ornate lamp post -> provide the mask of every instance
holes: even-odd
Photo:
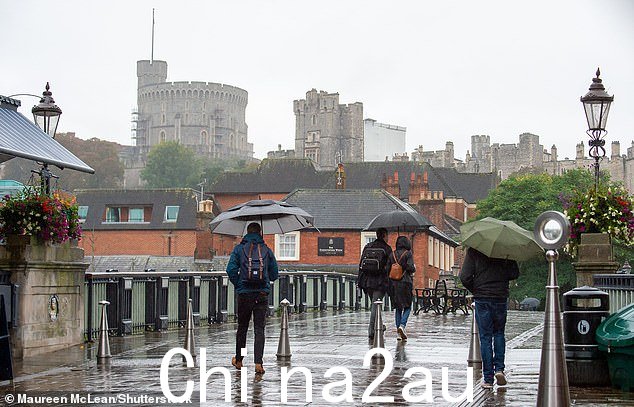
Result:
[[[610,95],[605,90],[600,77],[599,67],[596,72],[596,78],[593,78],[588,93],[580,99],[583,104],[588,126],[587,134],[590,138],[589,145],[589,154],[595,161],[594,167],[595,173],[595,192],[598,188],[599,180],[599,160],[605,156],[606,152],[604,147],[605,143],[604,137],[607,131],[605,130],[610,107],[615,97]]]

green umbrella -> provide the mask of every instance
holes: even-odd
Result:
[[[518,261],[523,261],[544,253],[543,250],[534,239],[532,233],[522,228],[511,221],[503,221],[490,217],[480,220],[471,222],[461,226],[462,245],[472,248],[492,258],[510,259]]]

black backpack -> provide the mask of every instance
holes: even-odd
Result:
[[[360,271],[371,273],[379,273],[385,271],[385,266],[387,262],[387,254],[384,248],[376,247],[366,246],[362,253],[360,264]]]
[[[255,244],[252,242],[248,244],[244,244],[242,248],[244,256],[242,256],[240,265],[239,278],[244,286],[256,288],[265,288],[269,280],[268,266],[269,260],[269,250],[267,246],[259,243]]]

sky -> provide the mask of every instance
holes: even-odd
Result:
[[[598,66],[608,94],[615,95],[607,126],[606,142],[620,141],[622,155],[634,140],[634,0],[491,1],[257,0],[154,1],[0,0],[0,25],[4,34],[0,46],[0,95],[26,93],[41,95],[47,80],[57,104],[63,111],[57,132],[73,131],[80,139],[99,138],[131,146],[131,111],[136,105],[136,61],[151,58],[152,11],[155,7],[154,59],[168,62],[168,81],[197,81],[225,83],[247,90],[249,98],[246,114],[249,141],[254,144],[255,158],[264,158],[269,150],[294,148],[295,119],[292,100],[302,99],[311,88],[339,93],[341,104],[363,102],[364,118],[406,127],[408,152],[422,144],[424,151],[444,149],[446,141],[453,141],[456,159],[464,159],[473,135],[489,135],[492,143],[518,143],[521,132],[536,133],[547,150],[555,143],[560,158],[575,156],[575,145],[583,140],[587,156],[586,121],[579,98],[586,93]],[[28,117],[37,98],[23,96],[20,111]]]

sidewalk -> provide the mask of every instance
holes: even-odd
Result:
[[[171,348],[184,346],[185,329],[176,331],[110,339],[112,359],[108,366],[98,366],[95,359],[97,343],[83,345],[16,363],[14,388],[7,382],[0,383],[0,404],[9,395],[60,397],[57,402],[51,401],[46,405],[85,405],[97,400],[99,405],[107,405],[105,396],[118,397],[113,405],[165,405],[160,378],[161,359]],[[295,314],[290,317],[289,330],[292,356],[289,368],[304,367],[312,373],[312,403],[306,401],[305,382],[302,374],[295,374],[290,378],[287,391],[288,405],[324,406],[333,404],[324,399],[322,392],[327,385],[334,383],[329,393],[334,397],[344,392],[342,368],[330,378],[323,377],[326,371],[335,365],[350,371],[353,403],[338,402],[345,405],[361,405],[364,393],[384,368],[381,364],[363,368],[364,355],[371,347],[366,335],[369,312],[327,312],[321,313]],[[411,367],[425,367],[431,372],[433,405],[453,405],[442,395],[442,367],[448,368],[450,396],[457,397],[465,391],[470,322],[471,316],[455,315],[441,316],[426,314],[411,317],[407,328],[409,340],[405,343],[396,340],[396,334],[392,326],[392,313],[384,312],[383,319],[388,328],[385,337],[385,349],[391,353],[393,367],[389,375],[371,392],[372,396],[394,396],[394,405],[415,405],[404,400],[402,390],[407,384],[425,379],[424,373],[417,373],[411,378],[404,378],[405,372]],[[479,381],[474,381],[474,405],[526,406],[536,404],[543,313],[509,311],[507,330],[507,363],[509,375],[509,386],[488,391],[480,390]],[[234,351],[235,323],[196,328],[195,333],[197,353],[196,368],[183,368],[180,355],[172,358],[168,371],[169,387],[174,395],[179,396],[185,391],[187,380],[194,380],[193,400],[198,404],[200,384],[200,348],[206,348],[206,372],[215,367],[227,367],[230,377],[231,403],[224,403],[224,387],[222,374],[213,374],[206,384],[206,406],[240,404],[242,386],[239,372],[229,364]],[[276,318],[268,322],[264,364],[267,371],[262,380],[254,380],[252,355],[246,357],[248,405],[282,405],[281,367],[276,358],[281,321]],[[634,395],[610,389],[570,389],[574,405],[593,406],[634,406]],[[422,395],[426,388],[423,383],[410,394]],[[252,352],[253,339],[250,331],[247,349]]]

